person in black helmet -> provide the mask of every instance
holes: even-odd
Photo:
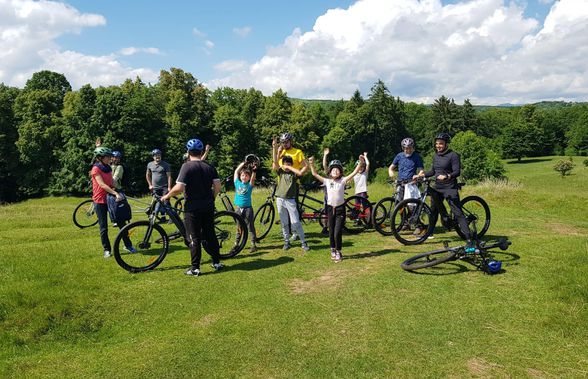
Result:
[[[415,177],[435,177],[435,190],[431,192],[432,200],[432,206],[434,213],[440,214],[442,219],[442,223],[449,218],[446,208],[443,205],[443,199],[447,201],[468,243],[468,247],[472,246],[471,236],[467,222],[462,210],[459,196],[457,179],[460,175],[461,167],[459,155],[447,147],[451,138],[448,133],[439,133],[435,139],[435,151],[431,170],[419,173]]]

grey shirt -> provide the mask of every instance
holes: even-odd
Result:
[[[158,165],[154,161],[150,161],[147,166],[147,171],[151,172],[151,176],[152,184],[154,189],[164,188],[168,188],[168,180],[167,173],[171,173],[171,169],[169,164],[164,161],[160,161]]]

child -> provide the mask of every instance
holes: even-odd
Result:
[[[355,187],[355,195],[366,199],[368,198],[367,189],[367,182],[370,164],[367,156],[368,152],[364,152],[363,155],[360,155],[360,159],[355,164],[360,167],[359,173],[353,178]]]
[[[234,202],[237,207],[236,212],[243,217],[252,236],[251,240],[252,244],[249,252],[253,252],[257,251],[256,242],[256,233],[254,225],[254,214],[252,206],[251,198],[256,176],[256,171],[257,167],[254,165],[250,168],[244,168],[246,162],[241,162],[235,170],[234,173],[235,195]]]
[[[272,142],[272,169],[277,172],[279,179],[275,194],[276,196],[276,204],[280,218],[284,242],[284,250],[291,249],[290,240],[291,236],[289,230],[288,221],[290,221],[292,230],[298,235],[302,244],[302,248],[306,251],[311,250],[305,241],[305,237],[299,217],[296,205],[297,177],[302,175],[303,172],[293,167],[293,160],[291,156],[287,155],[282,156],[281,160],[282,166],[280,167],[278,160],[278,143],[275,138]]]
[[[349,175],[343,178],[343,168],[341,162],[338,160],[331,161],[327,169],[328,178],[324,178],[318,174],[314,165],[314,159],[311,157],[309,161],[312,174],[315,178],[325,185],[327,196],[326,214],[327,212],[329,234],[331,250],[331,259],[339,263],[342,259],[341,248],[342,250],[342,231],[345,218],[345,201],[344,196],[345,186],[360,170],[360,165],[356,166],[354,171]]]

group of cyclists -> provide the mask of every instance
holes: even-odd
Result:
[[[361,154],[352,173],[345,177],[340,160],[333,160],[326,164],[329,150],[324,150],[323,163],[324,177],[315,169],[313,156],[306,160],[303,152],[293,146],[293,136],[289,133],[283,133],[272,141],[272,169],[277,173],[276,205],[280,219],[284,245],[283,250],[289,250],[294,239],[300,239],[303,251],[310,250],[304,234],[297,205],[299,179],[310,169],[313,177],[323,184],[325,195],[325,205],[332,260],[339,263],[342,259],[342,229],[345,218],[344,195],[345,185],[355,178],[356,194],[367,199],[367,175],[369,171],[369,161],[366,153]],[[162,160],[162,153],[158,148],[152,151],[153,160],[147,164],[146,179],[149,189],[161,197],[162,201],[169,203],[170,198],[177,195],[184,195],[184,221],[186,228],[186,241],[191,253],[191,267],[186,271],[187,275],[196,276],[200,275],[201,248],[204,240],[207,245],[207,252],[211,255],[213,270],[220,270],[223,266],[220,262],[218,243],[214,230],[214,202],[221,189],[221,182],[215,167],[205,160],[210,150],[210,146],[195,138],[187,141],[185,159],[174,185],[169,164]],[[467,246],[473,246],[467,222],[461,208],[457,178],[461,175],[460,156],[449,148],[451,137],[446,133],[440,133],[435,138],[435,149],[431,170],[425,171],[422,158],[416,150],[413,138],[404,138],[401,143],[402,152],[397,155],[387,170],[392,179],[397,171],[399,180],[411,184],[424,177],[435,177],[435,190],[432,194],[432,206],[441,216],[442,223],[449,217],[442,203],[446,200],[467,242]],[[107,221],[107,197],[111,196],[116,201],[122,201],[125,197],[119,190],[124,169],[120,162],[121,154],[100,145],[97,141],[91,173],[92,180],[93,198],[100,228],[100,235],[105,258],[110,257],[111,246],[108,238]],[[244,218],[253,237],[251,251],[257,250],[251,201],[257,167],[243,162],[234,170],[235,198],[237,210]],[[128,238],[123,238],[126,250],[131,253],[136,251]],[[119,228],[124,227],[125,221],[116,223]]]

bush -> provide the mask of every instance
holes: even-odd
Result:
[[[372,183],[386,184],[389,177],[388,174],[388,167],[380,167],[382,168],[377,168],[374,172],[374,177],[373,175]]]
[[[450,146],[455,151],[460,154],[461,164],[461,175],[466,181],[477,182],[484,179],[495,178],[503,178],[505,173],[504,167],[500,159],[498,154],[488,148],[488,142],[482,137],[477,136],[473,131],[468,131],[459,133],[454,137]]]
[[[561,160],[557,162],[554,166],[554,170],[560,173],[560,174],[562,178],[570,174],[574,166],[575,166],[571,159],[567,159],[569,160]]]
[[[583,163],[585,167],[588,167],[588,159],[585,159],[583,162]]]

